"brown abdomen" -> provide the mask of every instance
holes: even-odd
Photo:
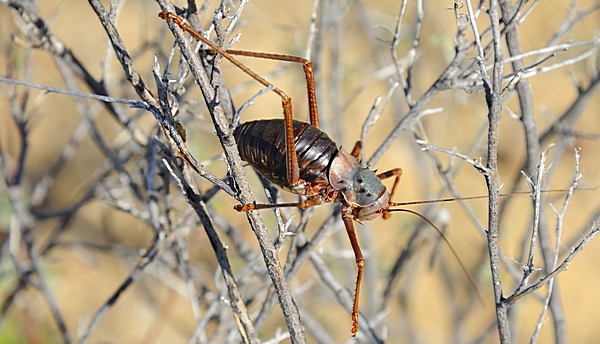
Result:
[[[259,173],[273,183],[287,189],[291,189],[287,179],[285,148],[284,119],[271,119],[246,122],[240,125],[235,129],[234,134],[241,158],[248,163]],[[327,178],[327,172],[331,161],[338,151],[336,144],[329,137],[326,133],[307,123],[298,121],[293,121],[297,157],[299,166],[300,178],[307,182],[313,182],[317,177]]]

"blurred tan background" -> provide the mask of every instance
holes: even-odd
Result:
[[[109,205],[113,201],[103,196],[81,207],[62,234],[61,245],[41,258],[46,278],[73,338],[130,273],[140,252],[150,244],[153,234],[148,225]],[[391,63],[390,43],[400,5],[397,1],[323,2],[322,6],[339,6],[339,26],[326,35],[317,83],[322,126],[338,144],[349,148],[360,136],[361,127],[376,97],[386,95],[392,73],[373,80],[375,73]],[[393,290],[388,312],[382,320],[388,343],[453,341],[453,318],[458,316],[449,299],[471,300],[473,292],[459,266],[431,228],[424,227],[429,232]],[[195,327],[185,283],[175,269],[150,266],[116,303],[90,337],[90,342],[139,343],[186,343]],[[86,2],[43,1],[38,4],[39,14],[96,78],[101,78],[103,63],[109,63],[104,76],[114,97],[138,99],[128,83],[121,81],[123,74],[97,17]],[[235,33],[241,33],[234,49],[305,55],[313,3],[309,1],[252,1],[247,4]],[[29,146],[24,169],[24,185],[31,187],[40,181],[64,148],[82,118],[72,97],[32,89],[26,104],[32,116]],[[434,145],[485,158],[485,137],[478,137],[485,128],[487,111],[482,93],[454,90],[441,93],[426,107],[444,109],[425,118],[420,132]],[[599,338],[600,280],[600,242],[593,240],[558,279],[570,343],[584,343]],[[443,204],[433,214],[447,216],[444,231],[481,292],[485,303],[468,308],[461,337],[473,342],[494,320],[493,297],[487,263],[486,242],[458,204]],[[382,292],[389,271],[420,220],[408,214],[395,214],[391,220],[378,219],[358,229],[367,264],[361,310],[369,313]],[[144,80],[154,88],[151,72],[154,53],[163,67],[173,40],[154,2],[130,0],[120,5],[117,26]],[[418,98],[434,81],[453,56],[456,27],[450,1],[426,2],[421,41],[413,73],[413,97]],[[11,35],[22,36],[18,16],[2,2],[0,6],[0,75],[59,88],[67,88],[48,51],[27,50],[11,41]],[[531,77],[538,131],[543,133],[577,98],[576,80],[586,86],[599,61],[597,53],[579,63]],[[574,171],[573,147],[581,147],[581,187],[600,186],[600,115],[600,96],[597,91],[574,129],[594,136],[571,137],[566,154],[549,168],[553,175],[544,189],[564,189],[570,185]],[[380,172],[398,166],[404,170],[396,202],[437,198],[443,184],[428,154],[420,150],[412,133],[405,133],[375,166]],[[46,303],[38,292],[30,287],[20,292],[0,324],[0,342],[52,343],[60,339]],[[351,318],[308,263],[291,283],[297,303],[329,331],[336,343],[349,340]],[[60,209],[74,203],[94,179],[106,159],[87,135],[53,182],[45,205],[50,209]],[[222,152],[198,90],[190,87],[180,108],[190,148],[199,161],[215,158]],[[542,48],[560,26],[570,5],[566,2],[541,2],[518,30],[523,52]],[[502,116],[499,150],[501,189],[509,192],[525,158],[521,121],[505,110]],[[295,113],[302,121],[307,119],[305,82],[301,68],[263,60],[243,59],[244,63],[293,96]],[[521,251],[521,240],[531,225],[531,200],[526,196],[514,196],[501,225],[500,244],[505,255],[515,260]],[[575,192],[565,219],[562,250],[578,239],[600,209],[600,190]],[[348,289],[354,288],[354,259],[341,221],[333,234],[317,250]],[[195,228],[185,235],[193,270],[211,289],[223,282],[203,229]],[[0,144],[7,167],[15,166],[21,139],[10,116],[9,90],[14,87],[5,83],[0,84]],[[528,342],[542,308],[540,297],[530,295],[514,306],[513,341]],[[367,138],[367,158],[408,110],[400,89]],[[238,107],[262,88],[225,62],[222,71]],[[244,240],[256,250],[257,244],[244,215],[232,211],[235,201],[221,192],[209,204],[235,227],[248,229]],[[94,121],[109,145],[121,145],[130,138],[98,103],[83,101],[98,112]],[[486,194],[485,179],[471,166],[464,166],[453,180],[463,196]],[[271,93],[260,97],[242,116],[243,121],[281,116],[280,100]],[[600,10],[578,23],[562,41],[589,41],[599,36]],[[17,282],[5,240],[1,260],[0,296],[5,299]],[[414,33],[415,7],[410,4],[397,53],[405,56]],[[6,236],[12,214],[4,182],[0,186],[0,231]],[[138,109],[130,109],[126,111],[149,134],[155,125],[154,117]],[[59,221],[51,220],[37,222],[33,242],[44,242]],[[277,310],[261,333],[263,341],[272,338],[277,328],[286,329]],[[331,205],[318,208],[306,229],[309,236],[332,210]],[[470,201],[481,222],[487,222],[487,201]],[[553,341],[552,323],[548,314],[538,342]],[[549,65],[581,54],[586,48],[575,48],[547,61]],[[225,177],[225,163],[218,159],[206,165],[216,176]],[[247,168],[256,198],[265,201],[259,181]],[[189,208],[182,199],[173,198],[174,213],[183,216]],[[518,113],[516,94],[507,99],[506,108]],[[275,220],[270,211],[263,212],[270,230],[275,231]],[[514,280],[506,273],[505,292],[512,293]],[[498,342],[495,327],[481,341]],[[593,0],[579,1],[578,9],[587,9],[597,3]],[[230,250],[234,273],[243,264]],[[458,280],[459,290],[448,290],[447,278]],[[436,152],[445,166],[458,160]],[[557,219],[548,207],[548,224],[552,229]],[[211,4],[203,22],[207,28],[215,4]],[[552,203],[560,209],[562,196],[553,196]],[[202,190],[211,186],[198,177]],[[331,113],[347,103],[343,113]],[[527,190],[522,178],[518,190]],[[548,288],[542,288],[538,294],[543,298]],[[483,14],[479,24],[488,27]],[[93,242],[97,247],[76,244]],[[354,93],[366,81],[366,88]],[[81,82],[81,91],[90,92]]]

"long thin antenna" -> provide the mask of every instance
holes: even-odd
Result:
[[[474,290],[479,301],[482,306],[484,304],[483,300],[474,282],[466,268],[455,250],[452,246],[449,241],[443,233],[428,219],[424,216],[414,211],[407,209],[391,209],[386,212],[405,212],[413,214],[419,217],[425,221],[436,230],[441,237],[446,243],[450,249],[452,253],[458,262],[463,272],[467,277],[470,284]]]
[[[402,206],[424,204],[441,203],[448,202],[464,200],[469,200],[484,199],[489,197],[486,195],[482,195],[478,196],[470,196],[466,197],[450,198],[431,200],[425,200],[405,202],[389,202],[389,206]],[[519,195],[530,194],[529,190],[505,194],[499,194],[498,197],[506,197],[515,195]],[[543,193],[548,193],[567,192],[570,190],[564,189],[546,190],[540,191]],[[591,188],[578,188],[574,190],[589,191],[597,190],[598,186]]]

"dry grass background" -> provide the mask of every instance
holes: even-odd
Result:
[[[485,240],[458,204],[444,204],[426,213],[443,229],[483,295],[484,305],[473,304],[473,291],[458,264],[430,227],[421,227],[426,233],[392,289],[392,298],[378,328],[389,343],[426,342],[475,341],[495,320]],[[142,206],[128,194],[119,195],[116,175],[98,190],[97,196],[74,213],[55,247],[40,257],[41,267],[73,339],[128,276],[140,254],[151,242],[155,234],[149,223],[118,209],[118,200]],[[355,96],[355,89],[383,66],[391,64],[389,28],[393,30],[400,5],[395,1],[335,2],[323,1],[320,6],[341,6],[340,22],[325,38],[318,87],[323,128],[340,144],[348,148],[355,142],[375,97],[388,93],[390,76],[375,80]],[[149,343],[179,343],[188,341],[196,326],[184,279],[176,267],[178,258],[166,252],[147,268],[113,306],[90,337],[90,342]],[[137,99],[108,45],[105,32],[87,2],[44,1],[37,4],[40,15],[96,79],[105,78],[112,96]],[[30,89],[26,107],[32,119],[22,181],[23,206],[27,207],[33,186],[46,175],[82,120],[73,97]],[[304,55],[312,8],[312,1],[252,1],[247,4],[235,33],[242,33],[236,49]],[[485,136],[479,137],[488,120],[483,92],[448,91],[440,94],[426,108],[444,108],[441,112],[424,118],[417,132],[438,147],[454,148],[475,158],[485,156]],[[600,243],[592,241],[558,280],[570,343],[584,343],[599,338],[600,280]],[[368,261],[361,308],[372,319],[391,268],[420,222],[411,215],[397,214],[390,220],[379,219],[357,229]],[[151,70],[154,53],[162,66],[174,40],[164,21],[158,18],[159,7],[152,1],[131,0],[120,4],[117,25],[138,70],[153,89]],[[595,137],[555,136],[541,148],[545,151],[551,142],[566,146],[566,153],[553,161],[557,147],[549,154],[552,163],[545,189],[568,188],[574,173],[573,147],[581,147],[582,186],[600,186],[599,97],[597,91],[574,128]],[[426,2],[421,43],[413,72],[413,91],[416,98],[430,86],[453,56],[456,27],[450,1]],[[11,35],[22,37],[18,15],[0,0],[0,74],[58,88],[68,88],[49,52],[26,48],[11,41]],[[530,78],[539,133],[545,132],[578,96],[574,80],[587,87],[593,70],[599,70],[597,53],[582,62]],[[428,153],[422,151],[411,133],[405,132],[375,167],[381,171],[400,166],[404,170],[397,202],[438,197],[443,185]],[[13,303],[1,316],[0,342],[52,343],[62,340],[44,298],[35,288],[25,287],[17,293]],[[349,339],[350,316],[308,263],[290,283],[303,316],[325,328],[337,343]],[[67,207],[81,197],[108,161],[87,133],[72,156],[58,173],[43,204],[45,211]],[[199,92],[190,82],[182,103],[180,119],[187,130],[189,148],[200,162],[218,156],[222,151]],[[182,232],[192,273],[204,298],[199,301],[203,314],[224,284],[204,231],[199,225]],[[570,4],[566,2],[541,2],[518,30],[523,52],[543,47],[564,20]],[[502,115],[499,149],[500,177],[504,191],[511,190],[525,158],[522,123],[505,110]],[[512,197],[501,223],[500,245],[505,255],[514,260],[521,254],[522,241],[531,226],[531,200],[526,196]],[[296,116],[306,120],[305,83],[300,67],[244,58],[243,62],[293,96]],[[340,220],[331,235],[315,249],[349,290],[354,286],[355,262]],[[600,190],[575,192],[565,219],[562,250],[578,240],[600,209]],[[0,143],[5,167],[14,168],[22,141],[10,113],[9,94],[22,94],[27,89],[3,83],[0,87]],[[0,296],[5,301],[18,282],[9,251],[8,231],[13,213],[5,184],[0,184],[0,231],[5,239],[1,250]],[[514,342],[528,342],[541,310],[546,288],[528,296],[511,309]],[[132,138],[97,101],[84,101],[96,115],[94,123],[110,147],[123,147]],[[231,209],[236,201],[221,191],[209,203],[214,212],[226,218],[248,245],[257,250],[256,240],[244,216]],[[407,110],[400,89],[367,138],[368,157]],[[262,88],[226,62],[221,69],[238,107]],[[468,164],[460,169],[453,181],[463,196],[486,194],[485,179]],[[280,100],[273,94],[262,95],[242,116],[243,121],[281,116]],[[598,37],[600,10],[576,25],[562,41],[587,41]],[[43,248],[62,219],[38,220],[31,232],[35,248]],[[169,198],[173,225],[192,213],[175,186]],[[147,135],[156,129],[156,121],[148,112],[122,107]],[[414,6],[411,2],[398,51],[401,56],[408,50],[415,25]],[[277,307],[259,335],[265,342],[286,326]],[[322,206],[312,216],[305,231],[310,238],[334,206]],[[482,223],[488,221],[486,200],[469,202]],[[549,314],[538,341],[546,343],[555,339]],[[234,272],[242,274],[245,263],[234,249],[228,250]],[[221,158],[205,164],[216,176],[225,177],[226,167]],[[546,64],[580,55],[585,48],[573,48]],[[146,167],[139,161],[127,161],[127,169],[134,175]],[[257,178],[248,170],[255,196],[264,201]],[[276,221],[269,211],[262,212],[274,237]],[[435,153],[445,166],[460,162],[444,153]],[[507,98],[506,109],[519,113],[515,94]],[[481,340],[494,343],[498,341],[494,326]],[[514,279],[504,270],[505,287],[510,294]],[[259,285],[260,278],[249,278],[244,293]],[[549,229],[555,228],[556,216],[547,208]],[[591,8],[595,0],[579,1],[578,9]],[[207,28],[215,4],[211,4],[203,24]],[[562,196],[548,196],[557,207],[562,204]],[[207,190],[211,184],[197,177],[201,189]],[[344,102],[351,102],[343,113],[334,113]],[[258,301],[249,306],[250,313],[258,311]],[[283,261],[289,246],[284,244],[280,257]],[[527,189],[521,178],[517,190]],[[82,91],[90,92],[83,83],[77,82]],[[463,319],[458,332],[455,319]],[[308,333],[309,343],[319,339]]]

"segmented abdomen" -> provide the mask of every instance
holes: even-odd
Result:
[[[273,183],[287,189],[291,189],[287,179],[285,148],[285,132],[283,119],[274,119],[245,122],[237,127],[234,133],[240,155],[243,160],[248,162],[257,172]],[[331,161],[338,151],[336,144],[326,133],[307,123],[294,120],[294,132],[297,157],[299,168],[300,178],[307,182],[312,182],[319,177],[328,178],[327,173]]]

